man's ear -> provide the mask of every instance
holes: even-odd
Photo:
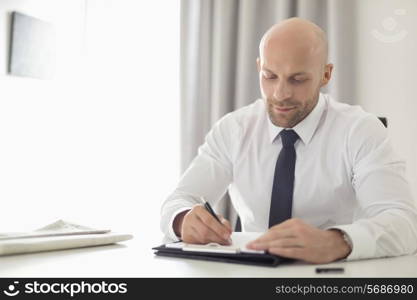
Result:
[[[261,68],[260,63],[260,58],[259,57],[256,59],[257,67],[258,72],[260,72]]]
[[[323,76],[322,81],[321,87],[326,85],[330,80],[332,75],[332,71],[334,66],[330,63],[331,64],[327,64],[324,68],[325,68]]]

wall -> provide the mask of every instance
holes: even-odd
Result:
[[[71,98],[75,96],[74,83],[80,70],[83,47],[83,40],[85,9],[84,1],[24,0],[1,0],[0,5],[0,81],[1,88],[0,105],[0,201],[2,205],[2,213],[0,231],[17,229],[25,226],[37,225],[37,218],[40,223],[59,218],[58,209],[66,206],[62,201],[69,201],[68,196],[71,192],[68,176],[73,172],[68,169],[68,163],[73,157],[68,149],[75,146],[68,136],[71,129],[70,109],[76,105]],[[54,80],[41,80],[7,75],[12,11],[18,11],[53,23],[56,31],[56,75]]]
[[[365,1],[357,1],[357,52],[358,57],[357,66],[357,101],[364,109],[374,113],[379,116],[387,116],[389,124],[389,132],[397,152],[407,161],[408,173],[414,195],[417,196],[417,103],[416,94],[417,42],[416,30],[417,26],[417,1],[411,0],[400,0],[396,1],[384,0],[367,0]]]
[[[158,0],[150,2],[127,0],[1,0],[0,5],[0,198],[1,208],[0,231],[30,230],[61,218],[87,225],[107,227],[136,234],[141,240],[150,236],[159,237],[159,210],[161,202],[172,189],[179,174],[178,81],[179,2]],[[9,39],[10,13],[13,9],[54,23],[57,31],[57,77],[53,80],[40,80],[6,75]]]

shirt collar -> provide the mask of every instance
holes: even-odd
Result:
[[[310,141],[317,127],[325,107],[325,102],[324,95],[320,92],[318,101],[316,105],[313,109],[307,116],[305,119],[292,128],[298,135],[304,144],[308,144]],[[272,144],[280,132],[286,128],[277,126],[273,124],[267,115],[270,140]]]

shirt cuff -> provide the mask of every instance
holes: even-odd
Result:
[[[167,233],[169,238],[175,241],[179,241],[180,239],[175,233],[173,228],[173,224],[176,216],[185,211],[190,210],[193,208],[191,207],[183,207],[183,208],[176,210],[172,215],[170,220],[168,224],[168,231]]]
[[[348,261],[369,258],[374,257],[375,252],[376,248],[376,243],[373,237],[368,233],[367,229],[359,224],[351,224],[347,225],[333,226],[326,229],[328,230],[333,229],[337,229],[345,233],[349,237],[352,242],[352,248],[351,253],[344,259]]]

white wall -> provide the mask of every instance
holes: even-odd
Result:
[[[24,0],[2,0],[0,4],[0,83],[1,87],[0,106],[0,200],[1,206],[0,231],[17,229],[23,227],[45,222],[60,217],[59,208],[67,208],[63,201],[68,201],[68,195],[74,188],[68,186],[72,171],[68,169],[68,161],[72,159],[69,149],[71,145],[69,115],[68,108],[75,105],[70,96],[76,78],[81,66],[80,61],[83,44],[84,18],[84,1]],[[57,73],[56,79],[43,81],[29,78],[11,76],[7,74],[12,11],[18,11],[53,23],[56,28]]]
[[[28,230],[62,218],[88,225],[97,225],[135,233],[140,240],[159,232],[159,213],[160,203],[172,189],[179,174],[178,50],[179,32],[179,2],[163,0],[149,2],[129,0],[1,0],[0,5],[0,198],[1,207],[0,231]],[[58,66],[56,79],[51,81],[14,77],[6,74],[8,50],[9,14],[14,9],[52,22],[57,26]]]
[[[413,191],[417,197],[417,95],[416,91],[417,49],[417,0],[371,0],[361,1],[357,0],[357,32],[358,36],[357,63],[357,102],[366,110],[381,116],[387,116],[389,124],[388,128],[395,147],[399,154],[407,160],[408,173]]]

